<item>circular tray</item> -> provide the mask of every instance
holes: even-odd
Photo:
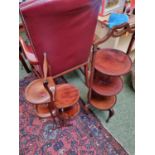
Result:
[[[36,110],[36,114],[40,117],[42,118],[51,117],[51,114],[48,107],[48,104],[43,104],[39,105],[35,105]]]
[[[110,109],[115,105],[116,101],[116,96],[102,96],[97,94],[93,94],[90,100],[90,104],[94,107],[100,110],[109,110]]]
[[[67,108],[65,108],[63,113],[68,116],[68,119],[76,116],[80,111],[80,107],[79,103],[76,104],[71,107]]]
[[[129,56],[128,56],[123,52],[119,50],[113,49],[103,49],[98,51],[97,50],[95,57],[95,66],[94,64],[95,69],[96,69],[102,73],[105,74],[113,76],[117,76],[125,74],[129,72],[131,68],[132,64],[132,62]]]
[[[56,103],[57,108],[66,108],[71,106],[78,102],[80,95],[80,93],[78,89],[74,86],[70,84],[58,84],[60,85],[56,85],[56,100],[55,105]]]
[[[95,78],[92,84],[92,89],[97,93],[101,95],[108,96],[112,96],[117,94],[122,90],[123,86],[123,82],[121,78],[122,77],[116,76],[115,77],[113,76],[101,75],[97,73],[97,75],[95,75]]]
[[[25,97],[30,103],[37,104],[47,103],[48,102],[50,97],[48,93],[45,89],[43,85],[44,79],[38,79],[33,81],[26,87],[25,92]],[[48,82],[48,86],[50,87],[54,85],[55,85],[55,84],[52,78],[49,77],[47,78]]]
[[[80,94],[79,90],[74,86],[70,84],[58,84],[57,86],[56,84],[55,97],[55,101],[56,99],[55,105],[56,103],[57,108],[64,108],[69,107],[73,105],[78,101]],[[28,101],[33,104],[41,104],[50,102],[50,97],[46,89],[44,88],[43,83],[43,79],[37,79],[39,80],[35,80],[28,85],[25,91],[25,96]],[[50,87],[54,85],[54,82],[52,78],[48,78],[49,85],[48,86]]]
[[[36,107],[36,112],[38,116],[42,118],[51,117],[51,114],[48,107],[48,104],[41,104],[43,105],[38,105],[34,106]],[[68,119],[73,117],[77,115],[78,114],[80,110],[80,106],[79,103],[76,103],[76,104],[68,108],[64,108],[63,115],[64,113],[64,117],[66,115]],[[60,112],[60,116],[62,113],[63,112]]]

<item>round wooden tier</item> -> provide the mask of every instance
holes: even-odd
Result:
[[[36,113],[38,116],[42,118],[51,117],[51,114],[49,110],[48,104],[42,104],[40,105],[35,105]]]
[[[66,108],[65,107],[64,112],[61,112],[69,116],[69,118],[75,117],[80,111],[80,106],[78,102],[77,104],[76,104],[71,107]]]
[[[73,106],[66,108],[65,107],[63,112],[60,111],[60,113],[65,115],[68,117],[66,118],[71,118],[75,116],[79,113],[80,109],[80,107],[79,103],[74,104]],[[38,116],[42,118],[51,117],[51,114],[48,107],[48,104],[41,104],[43,105],[38,105],[34,106],[36,107],[36,112]]]
[[[110,109],[115,105],[116,101],[116,96],[102,96],[97,94],[93,94],[91,97],[90,102],[91,105],[100,110],[109,110]]]
[[[33,81],[26,87],[25,92],[25,97],[30,103],[37,104],[47,103],[49,101],[49,97],[48,93],[45,89],[43,85],[44,79],[38,79]],[[49,88],[55,85],[55,84],[52,78],[48,77],[47,79]]]
[[[55,103],[57,108],[66,108],[71,106],[77,103],[79,99],[80,95],[80,93],[78,89],[74,86],[70,84],[58,84],[60,85],[56,85],[56,101]]]
[[[73,105],[78,101],[80,94],[78,89],[74,86],[70,84],[58,84],[57,86],[56,84],[55,97],[55,104],[57,108],[65,108],[69,107]],[[25,91],[25,97],[30,103],[35,104],[42,104],[50,102],[50,97],[48,93],[44,87],[43,84],[43,80],[45,79],[38,79],[36,80],[35,80],[28,85]],[[52,86],[53,86],[53,80],[50,79],[52,78],[48,78],[49,86],[48,84],[49,88]]]
[[[123,86],[123,82],[121,78],[122,77],[117,76],[115,77],[102,74],[102,75],[99,73],[95,73],[98,75],[95,75],[95,78],[92,84],[92,89],[97,93],[104,96],[112,96],[117,94],[122,90]]]
[[[113,76],[117,76],[125,74],[129,72],[131,68],[132,64],[132,62],[129,56],[128,56],[123,52],[119,50],[114,49],[110,49],[106,48],[108,49],[103,49],[96,52],[95,59],[95,66],[94,64],[95,69],[96,69],[102,73],[105,74]]]

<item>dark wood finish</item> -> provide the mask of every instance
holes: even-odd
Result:
[[[84,65],[84,71],[86,84],[88,87],[89,83],[89,71],[88,64]]]
[[[103,43],[109,39],[111,37],[119,37],[125,34],[126,34],[126,33],[131,31],[130,28],[130,27],[129,23],[124,23],[120,25],[116,26],[114,26],[114,27],[110,29],[107,24],[103,22],[102,25],[104,27],[106,27],[106,31],[107,31],[106,35],[102,38],[94,41],[94,45],[97,46]]]
[[[96,108],[100,110],[109,110],[110,109],[115,105],[116,101],[116,96],[102,96],[93,92],[93,93],[90,100],[90,104]]]
[[[55,103],[58,109],[59,108],[65,108],[73,105],[77,102],[79,98],[79,94],[80,94],[78,89],[72,85],[68,84],[59,84],[61,85],[56,85],[56,94],[55,98],[56,102]],[[44,79],[39,79],[35,80],[28,85],[25,91],[25,96],[27,100],[31,103],[36,104],[41,104],[48,103],[50,100],[50,96],[47,91],[44,87],[43,85]],[[49,88],[53,86],[54,82],[52,78],[50,77],[47,78],[48,82],[48,86]]]
[[[129,33],[132,33],[132,35],[127,51],[127,55],[129,55],[132,49],[133,45],[135,41],[135,15],[131,15],[129,19],[130,28]]]
[[[76,91],[74,86],[68,84],[56,85],[58,86],[57,88],[54,86],[50,88],[51,87],[48,87],[47,73],[48,69],[48,65],[47,60],[46,53],[44,53],[44,61],[43,65],[44,79],[44,86],[47,91],[48,92],[50,96],[50,100],[48,103],[48,108],[55,123],[57,125],[60,127],[67,125],[66,122],[67,124],[66,120],[74,116],[79,113],[80,108],[79,104],[75,104],[74,101],[75,97],[78,96],[77,100],[79,99],[79,95],[78,89]],[[59,120],[58,123],[56,118],[60,119]],[[72,92],[71,90],[72,88]]]
[[[29,65],[30,63],[32,74],[33,72],[35,76],[39,78],[43,77],[41,76],[42,74],[40,73],[42,73],[39,66],[38,65],[39,63],[34,53],[33,52],[32,48],[29,44],[28,46],[20,35],[19,38],[19,42],[20,54],[19,52],[20,56],[20,57],[22,56],[21,53],[25,56],[19,59],[21,60],[21,61],[25,69],[29,74],[30,70],[27,70],[27,66],[28,67],[25,61],[25,59],[28,60]]]
[[[117,26],[114,26],[114,27],[110,29],[108,26],[108,23],[104,21],[102,23],[100,20],[101,26],[105,29],[106,29],[107,32],[105,36],[102,37],[104,38],[94,40],[94,45],[97,46],[103,43],[109,39],[111,37],[119,37],[125,34],[130,33],[134,33],[135,31],[135,15],[131,15],[130,17],[129,15],[129,21],[128,23],[124,23]]]
[[[66,108],[74,105],[78,101],[80,94],[79,90],[74,86],[70,84],[59,84],[61,85],[57,85],[56,88],[56,97],[55,101],[56,99],[55,105],[56,103],[57,108],[61,109],[62,108]]]
[[[109,115],[106,121],[108,123],[110,119],[114,114],[114,110],[113,109],[109,109]]]
[[[77,103],[71,107],[67,108],[64,108],[62,112],[60,112],[61,115],[61,113],[66,115],[67,116],[66,119],[69,119],[75,117],[80,111],[80,107],[79,103]]]
[[[25,97],[30,103],[37,104],[42,104],[46,103],[50,101],[50,97],[48,93],[44,87],[43,82],[44,84],[44,79],[42,78],[43,79],[38,79],[31,82],[26,88],[25,93]],[[53,86],[54,84],[54,82],[52,78],[50,77],[47,78],[48,82],[48,86],[49,88]]]
[[[48,72],[48,68],[47,57],[46,53],[44,53],[44,57],[43,66],[43,72],[44,76],[43,76],[45,81],[46,81]]]
[[[123,24],[116,26],[115,25],[112,29],[112,32],[111,36],[114,37],[119,37],[127,33],[128,31],[129,33],[130,27],[129,23],[123,23]]]
[[[83,68],[79,68],[79,69],[81,72],[85,77],[85,83],[88,88],[89,86],[88,87],[89,83],[89,65],[87,63],[86,66],[85,64]]]
[[[20,22],[19,27],[19,32],[25,32],[25,29],[22,22],[21,24]]]
[[[19,36],[19,40],[21,47],[23,53],[31,65],[38,65],[39,64],[38,60],[33,51],[33,50],[32,46],[26,44],[23,38],[21,37],[23,36]]]
[[[113,49],[103,49],[96,52],[95,56],[95,60],[94,65],[95,69],[96,69],[102,73],[105,74],[113,76],[117,76],[128,73],[130,70],[132,65],[132,61],[131,60],[126,54],[119,50]]]
[[[59,109],[59,114],[63,116],[61,117],[66,117],[63,119],[69,119],[74,117],[78,114],[80,110],[80,106],[79,103],[77,103],[71,107],[62,109]],[[48,104],[42,104],[40,105],[36,105],[36,114],[40,117],[42,118],[51,117],[51,114],[49,109]]]
[[[129,18],[129,24],[130,28],[129,29],[129,33],[135,33],[135,15],[130,15]]]
[[[42,74],[39,74],[42,72],[39,67],[38,65],[34,65],[30,64],[32,72],[37,78],[42,78]]]
[[[19,52],[19,58],[24,68],[27,73],[30,73],[31,71],[28,66],[24,58],[25,57],[23,57],[21,52]]]
[[[123,82],[121,78],[122,77],[117,76],[119,77],[115,77],[109,76],[104,74],[104,75],[98,72],[96,72],[95,75],[95,77],[92,84],[92,89],[97,93],[101,95],[108,96],[112,96],[117,94],[122,90],[123,86]]]
[[[131,52],[133,45],[135,41],[135,32],[134,34],[133,32],[132,37],[127,50],[127,54],[128,56]]]
[[[41,117],[39,118],[44,118],[51,117],[51,115],[48,104],[43,104],[39,105],[35,105],[36,112],[37,116]]]
[[[114,112],[112,109],[116,102],[116,97],[115,95],[121,91],[123,84],[123,83],[120,76],[130,71],[130,70],[132,63],[130,59],[126,54],[121,51],[113,49],[98,49],[97,46],[94,46],[93,49],[92,63],[91,67],[90,84],[88,95],[88,100],[91,105],[96,108],[100,110],[107,110],[109,111],[109,115],[106,121],[107,123],[114,114]]]
[[[125,74],[129,72],[131,68],[132,64],[130,57],[123,52],[119,50],[105,48],[107,49],[99,49],[98,46],[106,41],[111,37],[119,37],[125,34],[132,33],[134,33],[135,29],[134,16],[130,17],[129,18],[129,22],[116,26],[115,25],[112,29],[108,28],[108,26],[105,22],[101,23],[102,27],[106,28],[106,34],[103,38],[95,40],[93,46],[93,54],[91,60],[91,71],[89,84],[88,101],[92,106],[100,110],[107,110],[109,111],[109,115],[106,121],[107,123],[114,114],[114,110],[111,108],[115,105],[116,101],[116,97],[115,95],[119,93],[122,89],[123,85],[123,81],[122,81],[120,76]],[[130,51],[134,42],[134,39],[132,39],[127,50]],[[86,108],[87,109],[88,108],[88,104],[87,103]]]
[[[48,66],[47,57],[46,53],[44,53],[43,70],[43,78],[38,79],[31,82],[27,87],[25,91],[25,96],[28,101],[35,105],[36,113],[39,117],[43,118],[48,117],[52,117],[55,124],[60,127],[67,125],[65,121],[75,116],[79,113],[80,109],[80,106],[78,102],[80,94],[78,89],[72,85],[68,84],[61,84],[55,85],[54,81],[52,77],[47,77],[48,73]]]
[[[107,110],[109,111],[109,115],[106,121],[107,123],[111,117],[112,117],[114,113],[111,113],[114,111],[110,109],[115,105],[116,101],[116,96],[105,96],[98,94],[100,89],[96,89],[96,92],[93,91],[94,85],[95,82],[94,81],[96,80],[97,84],[98,83],[98,79],[97,81],[96,78],[98,78],[98,76],[103,79],[103,75],[96,70],[97,71],[95,71],[94,64],[95,60],[95,56],[93,54],[92,61],[91,70],[90,81],[90,85],[88,95],[88,100],[91,105],[96,108],[100,110]],[[86,112],[88,109],[89,104],[86,104],[85,107]],[[97,48],[96,49],[94,45],[93,50],[93,52],[96,52]],[[97,76],[95,76],[95,72],[96,72]],[[106,74],[107,78],[109,77]],[[112,78],[116,78],[118,77],[114,77]],[[95,78],[95,80],[93,79]]]
[[[48,81],[46,78],[43,83],[44,87],[48,93],[50,98],[48,103],[48,107],[52,117],[55,119],[59,114],[58,108],[56,107],[55,102],[55,85],[54,85],[50,88],[48,85]],[[51,89],[52,87],[52,91]],[[44,74],[45,76],[45,73]]]
[[[91,97],[91,90],[94,77],[95,68],[94,67],[95,57],[95,53],[98,49],[97,46],[93,46],[91,57],[91,68],[90,73],[89,86],[88,97],[88,101]]]

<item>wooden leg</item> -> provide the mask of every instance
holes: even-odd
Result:
[[[69,123],[68,120],[63,119],[59,119],[60,122],[59,125],[60,128],[65,127],[73,126],[73,124]]]
[[[86,104],[81,104],[82,110],[83,108],[86,113],[87,114],[89,114],[89,103],[84,103]]]
[[[120,40],[120,37],[118,37],[115,39],[114,48],[116,49],[119,48],[117,47]]]
[[[24,67],[24,68],[28,74],[29,73],[31,72],[31,71],[27,65],[21,53],[19,51],[19,58],[21,62]]]
[[[129,55],[132,49],[133,43],[134,45],[135,37],[135,32],[132,36],[132,37],[127,50],[127,55]]]
[[[89,86],[89,81],[88,68],[88,64],[87,64],[85,65],[84,66],[84,73],[85,75],[86,85]]]
[[[35,69],[33,65],[29,65],[31,66],[32,73],[38,78],[42,78],[41,74],[37,71]]]
[[[110,119],[114,114],[114,110],[113,109],[109,109],[109,115],[106,121],[108,123]]]

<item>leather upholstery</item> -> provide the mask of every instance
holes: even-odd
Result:
[[[97,17],[101,0],[31,0],[20,4],[20,11],[24,25],[36,56],[39,61],[41,67],[43,63],[43,53],[46,52],[49,65],[51,65],[52,75],[56,75],[61,73],[67,70],[87,62],[90,54],[90,50],[93,39],[94,34],[97,21]]]

